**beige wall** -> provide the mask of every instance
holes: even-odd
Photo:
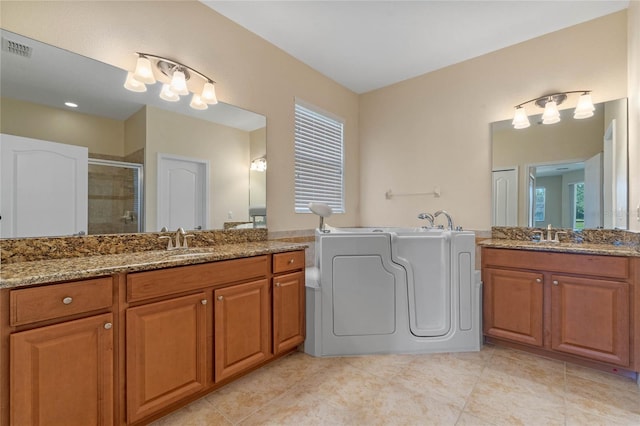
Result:
[[[627,97],[627,17],[625,11],[559,31],[381,89],[362,95],[360,107],[361,191],[361,225],[418,225],[417,212],[445,209],[454,216],[456,223],[468,229],[489,229],[491,221],[491,140],[489,123],[512,118],[514,105],[552,91],[591,89],[594,103]],[[430,191],[439,185],[442,195],[439,199],[429,196],[402,197],[386,200],[384,194],[387,189],[402,193]],[[562,105],[566,108],[576,106],[574,100]]]
[[[629,181],[630,185],[629,190],[629,200],[630,216],[629,221],[630,229],[640,231],[640,109],[640,1],[635,0],[630,2],[628,10],[628,74],[629,120],[628,124],[629,138]]]
[[[90,157],[97,154],[120,157],[124,157],[124,122],[117,120],[99,117],[8,98],[1,98],[0,132],[14,135],[67,144],[88,147]]]
[[[178,59],[217,79],[219,99],[268,116],[268,202],[270,231],[315,227],[316,218],[294,213],[293,99],[297,96],[345,119],[346,214],[331,217],[332,226],[417,224],[416,213],[444,208],[450,211],[458,223],[470,229],[489,229],[491,152],[489,123],[511,118],[513,105],[553,90],[592,89],[594,103],[630,96],[630,205],[635,207],[640,200],[640,155],[640,84],[637,77],[640,66],[640,4],[632,0],[628,10],[569,28],[359,96],[346,89],[197,2],[1,2],[1,27],[125,69],[133,69],[136,51],[147,51]],[[442,197],[407,197],[385,200],[384,192],[430,192],[436,185],[442,189]]]
[[[332,217],[332,225],[353,225],[358,222],[359,204],[358,96],[200,3],[195,1],[85,2],[12,2],[2,1],[0,19],[2,28],[126,69],[134,69],[136,51],[156,53],[187,64],[217,80],[216,90],[219,100],[268,116],[267,138],[269,165],[267,173],[269,230],[302,229],[315,227],[317,219],[310,214],[294,214],[294,98],[299,97],[345,119],[346,214]]]
[[[209,162],[209,228],[222,229],[224,221],[248,221],[249,193],[249,176],[250,140],[248,132],[206,121],[152,107],[147,107],[147,135],[145,151],[145,189],[146,227],[148,231],[158,230],[162,225],[157,224],[157,161],[158,153],[168,154],[195,159],[205,160]]]

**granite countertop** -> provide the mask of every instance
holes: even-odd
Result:
[[[215,261],[232,259],[304,249],[308,244],[273,241],[259,241],[231,244],[225,244],[209,247],[184,249],[169,251],[144,251],[133,253],[103,255],[60,259],[18,262],[2,265],[0,271],[0,288],[11,288],[52,282],[91,278],[125,272],[132,272],[143,271]]]
[[[494,238],[481,241],[479,244],[484,247],[514,249],[541,251],[571,253],[586,254],[617,256],[627,256],[640,257],[640,247],[636,245],[620,245],[600,243],[585,243],[563,242],[558,243],[527,241],[512,239]]]

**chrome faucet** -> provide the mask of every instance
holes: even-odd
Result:
[[[434,217],[432,214],[428,213],[419,213],[417,217],[422,220],[427,220],[429,225],[427,226],[430,228],[434,226]]]
[[[168,241],[167,250],[171,250],[183,248],[188,248],[187,238],[195,236],[192,234],[186,234],[183,228],[179,227],[174,234],[175,238],[175,244],[173,241],[171,236],[160,236],[159,239],[167,239]],[[182,241],[180,240],[182,235]]]
[[[453,231],[454,230],[454,226],[453,221],[451,217],[447,212],[443,210],[440,210],[434,213],[434,218],[440,216],[438,215],[444,214],[446,217],[448,221],[448,229]]]

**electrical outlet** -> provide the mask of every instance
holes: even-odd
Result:
[[[232,211],[228,211],[227,218],[229,219],[233,219],[233,213]]]

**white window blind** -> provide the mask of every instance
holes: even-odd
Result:
[[[334,213],[344,213],[343,166],[343,122],[296,103],[295,108],[295,212],[300,213],[309,213],[308,202],[320,202],[328,204],[332,208]]]

